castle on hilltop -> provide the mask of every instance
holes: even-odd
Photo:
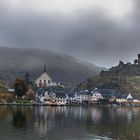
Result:
[[[138,54],[138,59],[136,59],[134,60],[134,64],[140,64],[140,54]]]

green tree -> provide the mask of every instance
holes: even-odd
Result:
[[[94,83],[92,78],[88,78],[87,81],[87,82],[86,86],[88,90],[92,89],[94,87]]]
[[[27,89],[27,85],[26,82],[22,79],[16,79],[14,84],[15,92],[15,96],[16,94],[18,98],[20,98],[24,95],[26,94],[28,87]]]
[[[29,77],[30,79],[30,75],[29,72],[25,72],[25,80],[28,85],[30,82]]]

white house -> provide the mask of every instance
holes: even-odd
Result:
[[[131,94],[120,94],[117,98],[116,96],[116,101],[119,103],[124,103],[129,101],[133,101],[133,98]]]
[[[92,92],[92,101],[96,101],[100,99],[103,99],[103,97],[100,92],[94,91],[96,92],[92,91],[91,94]]]
[[[128,100],[133,100],[133,98],[131,94],[128,94],[127,99]]]
[[[92,101],[92,94],[87,90],[83,91],[76,92],[75,97],[76,101],[79,103],[86,102],[84,101],[88,102]]]

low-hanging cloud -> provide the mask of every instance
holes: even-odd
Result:
[[[74,7],[74,5],[69,5],[72,7],[66,11],[67,7],[62,4],[65,4],[63,0],[57,0],[61,2],[53,7],[53,3],[51,3],[52,9],[47,5],[48,9],[45,10],[46,7],[43,7],[43,1],[45,5],[52,0],[47,1],[42,0],[42,5],[36,5],[39,4],[39,0],[28,0],[29,2],[28,4],[27,0],[11,0],[13,3],[8,2],[8,0],[0,0],[0,46],[17,47],[26,47],[49,49],[55,50],[55,51],[68,54],[79,59],[93,63],[97,65],[110,67],[112,65],[116,65],[119,60],[129,61],[134,59],[139,51],[140,42],[139,21],[140,14],[139,9],[139,0],[127,0],[130,2],[127,9],[129,11],[120,12],[108,15],[109,10],[106,4],[104,9],[102,4],[100,8],[97,4],[94,6],[90,5],[91,0],[88,0],[87,7],[84,8],[85,0],[81,0],[83,2],[81,8]],[[78,7],[79,0],[76,0]],[[53,0],[54,4],[57,1]],[[92,0],[96,3],[98,1]],[[127,1],[123,0],[123,3]],[[64,8],[61,11],[60,8]],[[103,0],[99,0],[100,2]]]

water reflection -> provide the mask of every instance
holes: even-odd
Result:
[[[0,106],[0,126],[1,130],[0,135],[3,139],[9,140],[14,131],[17,134],[13,136],[15,140],[17,139],[20,140],[24,139],[25,140],[30,138],[30,140],[34,139],[34,140],[38,139],[53,140],[80,140],[109,139],[109,138],[113,139],[124,140],[133,139],[140,140],[140,108],[129,108],[117,107],[119,108],[111,107],[65,107],[67,106],[59,107],[49,107],[43,106],[37,107],[32,107],[4,106]],[[7,130],[10,135],[4,135]]]

